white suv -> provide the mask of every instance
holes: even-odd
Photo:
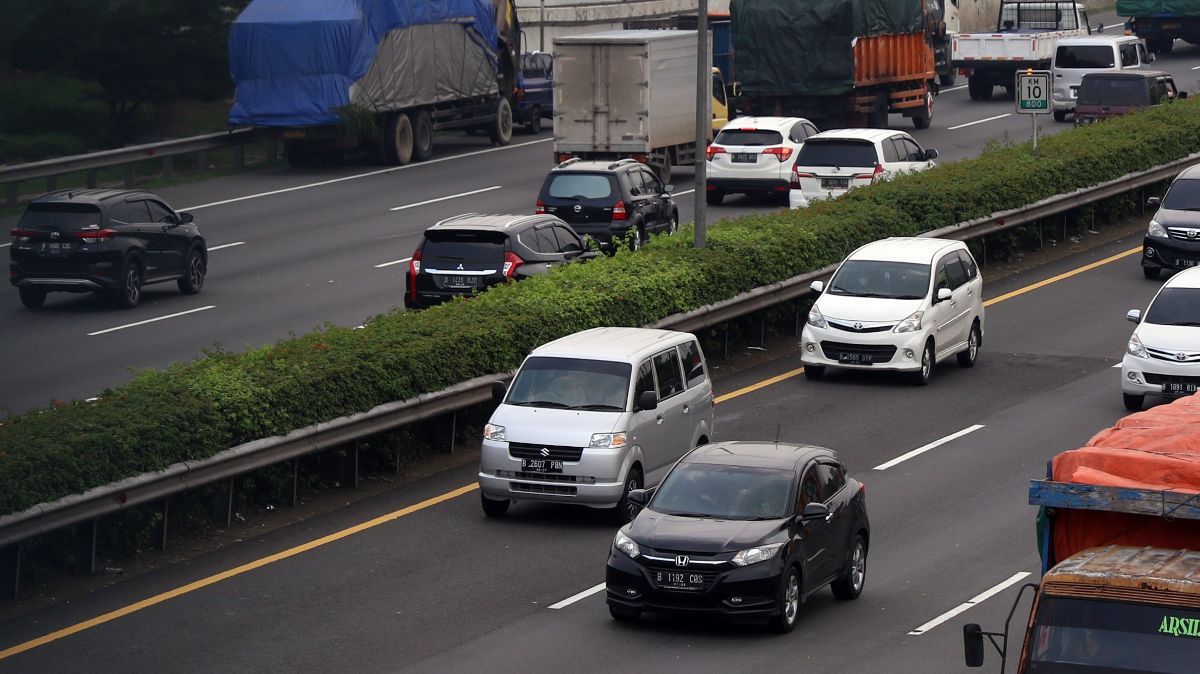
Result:
[[[808,137],[818,134],[818,128],[806,119],[793,117],[741,117],[733,120],[721,130],[707,150],[707,204],[719,205],[728,193],[764,193],[785,196],[789,189],[790,169],[795,155]]]
[[[1130,310],[1127,319],[1138,324],[1129,340],[1121,368],[1121,385],[1125,407],[1130,410],[1141,410],[1146,395],[1177,397],[1196,393],[1200,388],[1200,267],[1180,272],[1171,277],[1154,296],[1144,318],[1139,310]]]
[[[868,244],[852,252],[836,271],[827,286],[815,280],[811,289],[821,294],[812,307],[801,337],[801,358],[807,379],[820,379],[828,367],[912,372],[915,384],[924,385],[931,379],[936,363],[956,354],[960,366],[973,367],[984,335],[984,310],[982,302],[982,280],[976,263],[964,242],[933,238],[889,238]]]
[[[812,200],[839,197],[851,188],[869,185],[902,173],[928,170],[935,166],[934,160],[939,155],[935,149],[923,149],[908,133],[886,129],[842,129],[820,133],[808,139],[798,153],[792,172],[789,196],[790,208],[807,207]]]

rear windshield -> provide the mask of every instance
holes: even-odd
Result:
[[[1058,46],[1055,58],[1055,67],[1059,68],[1082,69],[1103,69],[1115,67],[1114,56],[1115,52],[1111,46],[1095,45],[1080,45],[1076,46]]]
[[[66,231],[82,230],[88,228],[96,228],[100,226],[102,217],[99,208],[93,205],[79,204],[30,204],[19,223],[20,228],[35,230],[42,230],[52,228],[57,228]]]
[[[547,192],[550,197],[565,199],[590,199],[597,200],[614,198],[615,192],[614,178],[607,174],[559,173],[552,176]]]
[[[426,232],[425,242],[422,248],[422,259],[427,266],[436,267],[435,261],[470,262],[492,262],[503,259],[506,237],[503,233],[486,231],[461,231],[448,230]]]
[[[719,132],[714,141],[715,144],[737,146],[770,146],[782,144],[783,138],[779,131],[746,129],[726,129]]]
[[[874,144],[868,141],[844,140],[818,140],[810,139],[802,146],[795,164],[799,166],[870,167],[876,166],[878,160]]]
[[[1132,78],[1094,77],[1088,76],[1083,80],[1078,93],[1077,104],[1084,104],[1115,106],[1140,106],[1149,104],[1149,93],[1148,89],[1149,81],[1143,78]]]
[[[1200,210],[1200,179],[1183,179],[1174,182],[1165,196],[1162,203],[1163,208],[1175,210]]]
[[[1194,288],[1176,287],[1163,289],[1153,302],[1144,321],[1153,324],[1184,326],[1200,326],[1200,289]]]
[[[514,381],[505,402],[510,405],[564,409],[603,411],[622,411],[626,410],[632,367],[627,363],[586,359],[535,356],[526,359]]]

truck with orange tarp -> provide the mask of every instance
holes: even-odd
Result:
[[[1043,574],[1040,583],[1024,586],[1008,617],[1010,622],[1026,589],[1034,590],[1033,603],[1020,648],[1016,672],[1200,672],[1200,396],[1191,396],[1129,416],[1094,436],[1084,447],[1059,454],[1049,463],[1046,479],[1030,481],[1029,503],[1040,507],[1037,527]],[[1001,654],[1002,672],[1009,651],[1008,623],[1002,633],[985,632],[975,623],[963,627],[967,666],[981,666],[986,636]]]
[[[731,0],[730,11],[738,95],[738,110],[740,114],[797,116],[825,122],[821,126],[856,126],[887,127],[889,112],[911,117],[916,129],[930,126],[937,87],[937,54],[946,50],[947,38],[941,7],[935,0],[813,0],[799,4],[793,0]]]

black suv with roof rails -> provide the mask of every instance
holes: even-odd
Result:
[[[143,285],[175,280],[182,294],[195,294],[201,291],[207,268],[207,245],[189,213],[177,213],[157,196],[148,192],[106,189],[76,189],[51,192],[30,202],[16,227],[11,230],[10,277],[26,308],[41,308],[48,292],[112,292],[120,308],[133,308],[140,303]]]
[[[596,257],[596,252],[588,250],[580,236],[559,218],[548,215],[491,215],[470,213],[443,220],[425,230],[423,240],[414,252],[409,267],[404,301],[407,309],[419,309],[439,304],[459,296],[470,297],[494,285],[548,272],[553,267]]]
[[[571,225],[579,234],[593,238],[606,250],[614,250],[616,241],[625,239],[629,232],[634,232],[630,245],[634,250],[647,240],[648,235],[659,232],[674,233],[678,226],[678,210],[671,197],[672,186],[663,184],[649,167],[630,158],[613,161],[586,161],[574,158],[558,164],[545,179],[536,204],[536,212],[557,216]]]

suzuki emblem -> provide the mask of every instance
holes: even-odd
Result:
[[[1182,352],[1180,352],[1175,354],[1176,359],[1179,361],[1183,361],[1187,359],[1187,354]]]
[[[61,235],[61,233],[57,231],[54,231],[50,233],[50,237],[53,239],[59,239]]]
[[[540,450],[540,454],[544,457],[548,457],[550,455],[550,451],[546,448],[545,447]]]
[[[677,555],[675,558],[675,563],[677,567],[686,567],[690,562],[689,556],[685,555]]]
[[[577,204],[573,207],[574,212],[579,213],[582,211],[582,206]]]

